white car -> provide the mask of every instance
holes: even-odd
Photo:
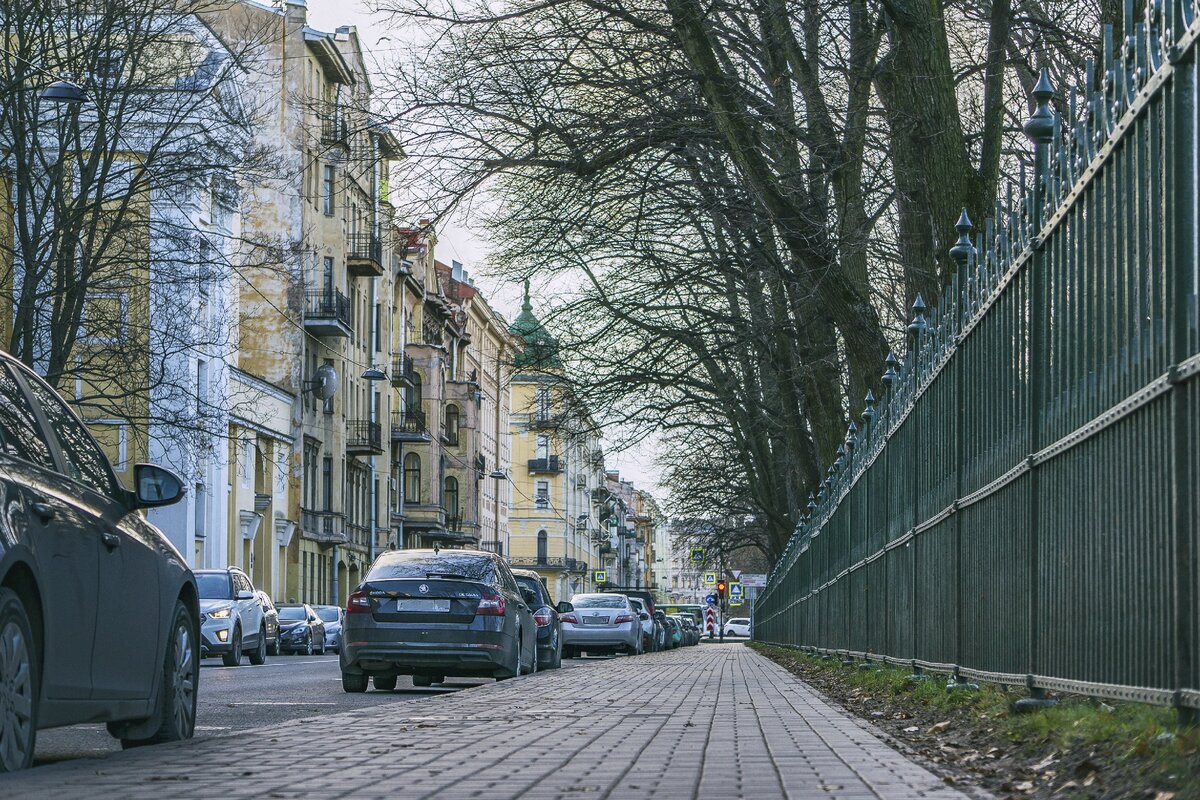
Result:
[[[751,621],[749,618],[732,618],[726,621],[724,628],[724,636],[739,636],[750,637]]]

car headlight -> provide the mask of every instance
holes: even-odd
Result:
[[[231,609],[227,608],[216,610],[207,613],[210,619],[226,619],[230,617]]]

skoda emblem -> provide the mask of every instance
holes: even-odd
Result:
[[[429,589],[428,585],[422,584],[418,586],[418,591],[423,594],[428,593]]]

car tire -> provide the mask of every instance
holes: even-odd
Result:
[[[563,655],[563,647],[560,635],[556,637],[556,647],[555,652],[548,666],[551,669],[557,669],[561,668]]]
[[[521,633],[518,628],[516,640],[516,649],[515,656],[512,663],[507,667],[503,669],[495,676],[497,681],[506,680],[524,673],[521,662],[522,649]]]
[[[266,662],[267,654],[266,633],[265,628],[260,629],[258,646],[253,651],[249,653],[249,660],[252,665],[261,665]]]
[[[240,665],[242,656],[242,648],[241,631],[239,627],[235,627],[233,635],[231,638],[231,648],[229,653],[222,654],[223,664],[228,667],[235,667]]]
[[[320,649],[316,651],[316,655],[324,655],[326,652],[326,650],[324,635],[322,637]]]
[[[154,734],[144,739],[121,738],[121,746],[126,749],[141,746],[190,739],[194,735],[197,706],[199,674],[198,639],[193,616],[183,602],[177,601],[168,636],[168,642],[164,659],[163,682],[160,688],[160,726]]]
[[[368,676],[365,674],[356,674],[343,671],[341,674],[343,691],[346,693],[362,693],[366,691],[368,686]]]
[[[311,634],[307,639],[304,652],[306,656],[312,656],[314,653],[313,643]]]
[[[14,747],[0,750],[0,772],[9,772],[27,768],[32,764],[35,749],[40,693],[37,653],[27,612],[18,595],[10,589],[0,589],[0,667],[5,688],[3,692],[5,713],[0,718],[0,724],[6,735],[13,735]]]
[[[281,649],[278,636],[278,634],[274,641],[269,645],[268,650],[269,655],[277,657],[281,655]]]
[[[432,676],[425,674],[414,674],[412,677],[412,682],[414,687],[423,688],[429,688],[432,684]]]
[[[397,675],[385,676],[377,675],[372,678],[372,682],[376,690],[385,691],[391,691],[395,689],[397,684]]]

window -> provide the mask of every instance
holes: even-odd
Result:
[[[419,454],[409,453],[404,456],[404,499],[406,503],[420,504],[421,465]]]
[[[546,564],[548,561],[548,533],[544,530],[539,530],[537,537],[537,564]]]
[[[208,376],[208,366],[206,361],[202,359],[197,359],[197,384],[196,407],[196,414],[197,418],[203,417],[204,411],[208,404],[209,389]]]
[[[539,420],[544,420],[550,416],[550,390],[543,387],[536,390],[535,400],[536,404],[536,413]]]
[[[538,480],[536,483],[535,498],[535,506],[539,509],[548,509],[550,504],[549,495],[549,482],[546,480]]]
[[[204,538],[207,532],[206,527],[207,508],[205,492],[205,485],[202,483],[196,483],[194,488],[195,506],[195,529],[194,536],[197,538]]]
[[[128,332],[128,301],[125,293],[92,293],[85,298],[81,316],[80,340],[87,343],[112,344],[124,341]]]
[[[327,456],[323,459],[322,474],[322,506],[323,510],[328,511],[332,510],[332,499],[333,479],[332,474],[333,460],[331,456]]]
[[[446,477],[444,483],[443,504],[449,517],[455,518],[459,518],[459,491],[457,478],[452,477]]]
[[[303,449],[304,467],[303,504],[305,508],[312,509],[317,508],[317,491],[319,484],[318,468],[320,459],[320,445],[313,441],[306,441]]]
[[[334,259],[332,256],[324,256],[323,261],[322,286],[323,298],[328,305],[333,305]]]
[[[8,368],[0,364],[0,451],[7,455],[50,469],[55,468],[48,444],[36,421],[33,411]]]
[[[332,395],[323,402],[323,412],[327,415],[332,415],[334,412],[334,397],[337,395]],[[323,363],[331,368],[335,367],[332,359],[325,359]],[[349,387],[349,381],[343,383],[345,387]]]
[[[127,426],[122,420],[100,420],[87,422],[88,426],[114,470],[119,473],[126,471],[127,467]]]
[[[326,216],[333,216],[334,212],[334,182],[335,168],[331,165],[325,165],[323,171],[322,193],[323,203],[323,211]]]
[[[65,474],[103,495],[112,496],[115,488],[109,464],[91,436],[53,391],[39,381],[29,380],[29,384],[36,401],[41,405],[52,430],[59,440]]]
[[[452,445],[458,445],[459,441],[459,409],[454,405],[447,405],[445,413],[445,432],[447,444]]]
[[[549,436],[540,433],[536,438],[536,458],[542,460],[547,460],[549,457]]]

